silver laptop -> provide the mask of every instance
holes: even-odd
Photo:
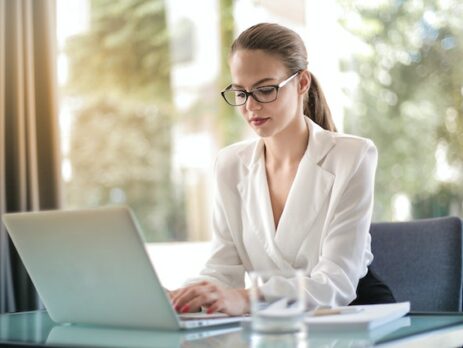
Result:
[[[77,323],[113,326],[166,329],[173,330],[194,328],[205,326],[226,324],[241,321],[243,317],[230,317],[222,314],[214,315],[191,315],[183,319],[173,309],[170,301],[157,276],[146,250],[136,219],[127,206],[118,206],[83,210],[67,210],[4,214],[3,219],[12,240],[51,318],[58,323]]]

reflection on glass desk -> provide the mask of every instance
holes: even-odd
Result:
[[[396,347],[407,346],[430,346],[449,347],[463,345],[463,314],[413,314],[373,330],[354,332],[317,332],[308,328],[307,332],[297,335],[257,334],[250,331],[250,323],[232,324],[213,328],[173,332],[163,331],[110,328],[76,325],[60,325],[53,322],[45,311],[30,312],[0,315],[0,346],[20,345],[27,346],[90,347],[236,347],[297,347],[301,348],[326,347],[354,347],[387,346]]]

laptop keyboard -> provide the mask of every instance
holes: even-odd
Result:
[[[193,320],[221,318],[225,318],[230,316],[224,313],[214,313],[208,314],[204,312],[198,312],[196,313],[189,313],[179,314],[180,319],[183,320]]]

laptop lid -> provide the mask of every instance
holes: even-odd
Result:
[[[181,324],[157,276],[147,252],[135,219],[129,208],[125,206],[118,206],[83,210],[33,212],[5,214],[3,220],[14,244],[50,316],[54,321],[62,323],[78,323],[130,327],[168,329],[173,330],[215,324],[195,323]]]

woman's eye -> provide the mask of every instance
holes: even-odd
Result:
[[[255,90],[255,92],[261,95],[269,95],[273,93],[274,89],[273,87],[262,87],[264,88],[259,88]]]
[[[246,96],[246,94],[242,91],[235,91],[235,94],[236,98],[245,98]]]

